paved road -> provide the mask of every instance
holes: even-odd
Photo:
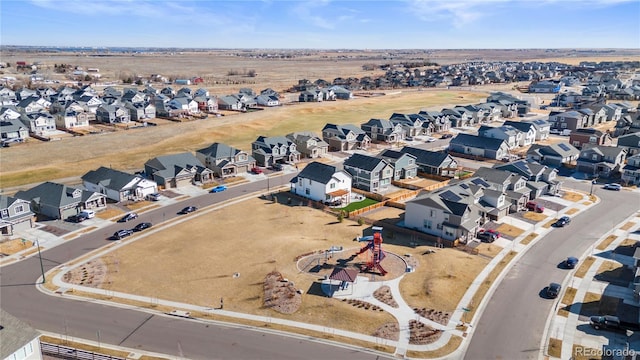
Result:
[[[149,314],[145,312],[102,305],[89,300],[78,301],[44,295],[33,286],[41,274],[38,257],[32,257],[23,261],[0,268],[0,303],[3,309],[38,329],[66,335],[70,338],[77,337],[130,348],[156,352],[193,359],[303,359],[372,359],[377,358],[376,354],[339,346],[328,346],[326,342],[318,342],[302,338],[283,336],[240,327],[211,325],[194,320],[188,320]],[[46,271],[88,252],[108,244],[107,238],[125,225],[114,224],[42,252],[44,266]],[[194,205],[200,208],[255,191],[267,190],[267,180],[237,186],[221,193],[205,195],[141,214],[138,221],[149,221],[156,223],[178,216],[192,216],[175,214],[186,205]],[[270,188],[286,184],[295,174],[270,179]]]
[[[544,329],[548,314],[553,310],[554,301],[542,298],[539,292],[552,281],[561,283],[568,272],[556,267],[566,256],[580,256],[592,247],[595,241],[621,221],[640,209],[640,194],[624,191],[619,192],[602,190],[600,186],[595,186],[596,193],[603,200],[591,210],[577,215],[567,227],[555,229],[544,238],[536,243],[513,267],[497,289],[477,324],[476,329],[464,358],[471,360],[494,359],[538,359]],[[566,186],[589,191],[590,184],[572,182]]]

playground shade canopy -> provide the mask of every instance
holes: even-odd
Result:
[[[335,268],[329,278],[332,280],[337,280],[347,282],[355,282],[355,280],[358,274],[359,274],[359,270],[355,269],[339,268]]]

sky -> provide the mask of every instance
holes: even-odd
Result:
[[[640,48],[640,0],[395,0],[391,1],[361,0],[357,1],[325,0],[235,0],[231,1],[187,0],[0,0],[0,45],[116,47],[237,48],[288,49],[498,49],[533,48]]]

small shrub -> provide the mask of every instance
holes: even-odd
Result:
[[[359,226],[363,226],[365,224],[365,220],[362,218],[358,218],[358,222],[357,220]]]

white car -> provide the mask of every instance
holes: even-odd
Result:
[[[608,183],[610,184],[605,184],[603,188],[606,189],[610,190],[619,191],[621,190],[621,186],[620,184],[612,183]]]
[[[430,142],[435,142],[436,140],[435,138],[431,137],[427,137],[425,141],[425,142],[432,143]]]

